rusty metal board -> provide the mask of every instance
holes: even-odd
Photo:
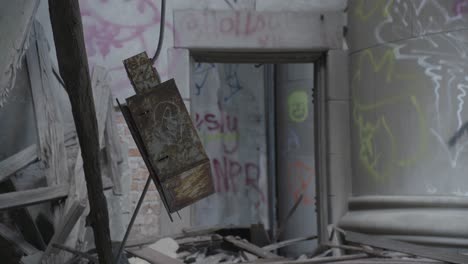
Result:
[[[162,184],[167,196],[170,212],[176,211],[188,205],[213,193],[214,191],[210,169],[209,161],[196,130],[193,125],[190,116],[180,95],[174,80],[172,79],[159,85],[150,91],[143,94],[138,94],[127,99],[127,104],[148,156],[148,160]]]
[[[119,101],[117,100],[118,105],[128,126],[130,132],[145,163],[149,171],[149,176],[153,181],[164,205],[171,221],[174,221],[170,213],[168,201],[161,183],[150,163],[148,157],[146,149],[145,149],[140,135],[139,134],[131,115],[130,111],[126,105],[121,105]]]
[[[143,52],[127,59],[123,62],[129,78],[137,94],[142,94],[151,91],[156,86],[160,84],[160,78],[156,70],[152,65],[151,61],[148,57],[146,52]]]

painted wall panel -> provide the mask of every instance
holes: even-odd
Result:
[[[316,191],[315,187],[316,177],[314,139],[314,116],[312,98],[314,83],[314,71],[313,64],[282,64],[276,66],[276,98],[277,116],[276,120],[277,132],[277,158],[278,210],[279,223],[283,223],[290,210],[303,194],[303,199],[285,227],[284,233],[279,237],[280,241],[297,237],[317,234],[316,197]],[[282,250],[284,254],[296,256],[310,252],[316,247],[316,241],[300,243]]]
[[[194,205],[194,225],[232,224],[241,225],[248,225],[260,222],[268,225],[267,179],[266,164],[265,101],[263,77],[263,68],[248,64],[227,64],[195,63],[193,67],[192,92],[191,98],[192,116],[201,139],[211,161],[216,193]]]

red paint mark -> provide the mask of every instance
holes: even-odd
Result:
[[[314,178],[315,172],[313,168],[301,161],[291,162],[288,166],[288,188],[289,192],[293,195],[295,201],[297,201],[302,193],[303,197],[302,203],[305,205],[313,205],[314,201],[314,197],[311,194],[311,189],[310,191],[311,184]]]

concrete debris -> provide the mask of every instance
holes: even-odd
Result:
[[[348,241],[348,243],[338,244],[322,244],[325,248],[314,253],[302,255],[294,259],[284,257],[277,252],[269,252],[264,249],[276,248],[276,245],[284,242],[277,242],[261,247],[250,242],[244,237],[240,237],[234,232],[223,233],[222,229],[214,229],[207,232],[186,233],[174,236],[176,239],[168,238],[164,238],[153,244],[146,247],[160,252],[172,258],[170,263],[205,264],[252,263],[287,264],[334,263],[346,264],[357,263],[379,264],[382,263],[392,264],[417,263],[443,263],[438,261],[421,256],[406,254],[397,251],[393,251],[383,248],[375,247],[359,243],[353,243],[345,239],[340,241]],[[160,259],[155,259],[151,261],[147,258],[149,262],[137,260],[133,258],[129,260],[131,264],[162,263]],[[344,254],[338,256],[334,254],[333,248],[339,248],[343,250]],[[288,240],[288,245],[292,241],[305,241],[301,238]]]

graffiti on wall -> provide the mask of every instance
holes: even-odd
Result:
[[[423,157],[427,149],[427,141],[428,135],[426,127],[426,117],[422,110],[416,95],[414,76],[399,72],[396,66],[396,60],[392,49],[387,49],[379,58],[369,49],[361,53],[357,59],[357,63],[351,85],[353,95],[353,119],[356,127],[359,144],[359,159],[370,175],[379,180],[385,179],[396,168],[412,165]],[[414,115],[417,121],[414,125],[418,140],[414,141],[413,151],[408,155],[401,140],[393,130],[399,129],[398,124],[400,118],[396,116],[390,117],[392,111],[386,112],[393,107],[408,109],[408,115]],[[379,98],[363,99],[367,91],[361,91],[364,72],[369,72],[383,83],[398,83],[404,92],[396,96]],[[384,146],[379,146],[379,142],[384,142]]]
[[[202,201],[200,206],[211,208],[221,203],[225,208],[238,207],[235,203],[245,205],[249,210],[245,212],[236,212],[245,217],[237,223],[264,221],[262,214],[266,213],[267,203],[267,185],[261,181],[266,177],[266,169],[265,165],[260,157],[265,149],[266,139],[263,132],[264,126],[260,101],[264,98],[262,88],[249,83],[253,78],[247,74],[251,69],[241,71],[243,67],[254,67],[250,65],[220,64],[199,63],[195,66],[193,72],[193,94],[192,101],[194,122],[211,161],[214,183],[217,194],[214,199],[218,199],[218,203],[214,203],[209,199]],[[218,223],[223,223],[224,219],[210,219]],[[252,211],[258,211],[260,214],[252,214]]]
[[[463,0],[449,1],[432,0],[414,1],[355,1],[353,13],[357,26],[373,22],[374,38],[368,38],[369,46],[378,43],[383,45],[361,51],[353,57],[356,67],[352,68],[353,118],[359,148],[360,162],[369,174],[378,180],[397,173],[397,169],[431,163],[446,164],[447,173],[454,174],[449,169],[456,169],[463,165],[460,161],[468,149],[468,138],[465,124],[468,119],[468,110],[465,103],[468,85],[467,71],[468,35],[465,31],[457,29],[467,28],[468,17],[465,13],[468,2]],[[397,109],[408,110],[399,122],[392,114]],[[368,79],[377,80],[372,91],[368,90],[369,84],[364,82]],[[375,93],[375,98],[369,98],[369,93]],[[402,125],[406,120],[411,120],[406,126]],[[434,193],[434,187],[427,190]],[[408,151],[408,143],[413,151]],[[402,138],[403,131],[408,134]],[[365,71],[366,77],[360,78]],[[424,37],[414,37],[429,34]]]
[[[159,33],[159,29],[161,21],[159,1],[151,0],[119,1],[120,0],[80,0],[80,8],[82,17],[84,36],[88,59],[91,68],[95,64],[104,66],[108,69],[112,80],[111,86],[114,95],[128,96],[128,91],[131,91],[131,86],[122,63],[123,60],[142,51],[147,51],[149,55],[156,51]],[[162,55],[155,64],[161,76],[167,76],[170,69],[175,67],[175,58],[169,61],[164,51]],[[165,27],[165,43],[171,43],[172,38],[176,43],[178,40],[178,34],[174,31],[173,26],[166,18]]]
[[[213,39],[214,41],[227,38],[232,39],[238,39],[250,42],[263,47],[273,47],[285,40],[280,32],[288,27],[288,19],[284,16],[279,16],[272,14],[268,14],[262,13],[233,11],[225,12],[206,11],[204,14],[190,12],[178,18],[182,26],[178,28],[180,32],[191,37],[193,42],[205,39]]]
[[[314,199],[313,194],[315,193],[313,188],[315,177],[315,170],[311,165],[300,160],[296,160],[298,161],[289,162],[288,167],[288,190],[293,196],[293,200],[296,201],[300,198],[301,194],[303,197],[301,204],[306,205],[314,205]]]
[[[308,104],[309,99],[306,91],[297,90],[292,92],[292,93],[288,95],[287,103],[288,107],[289,118],[294,122],[300,123],[306,120],[308,116],[309,111]]]

